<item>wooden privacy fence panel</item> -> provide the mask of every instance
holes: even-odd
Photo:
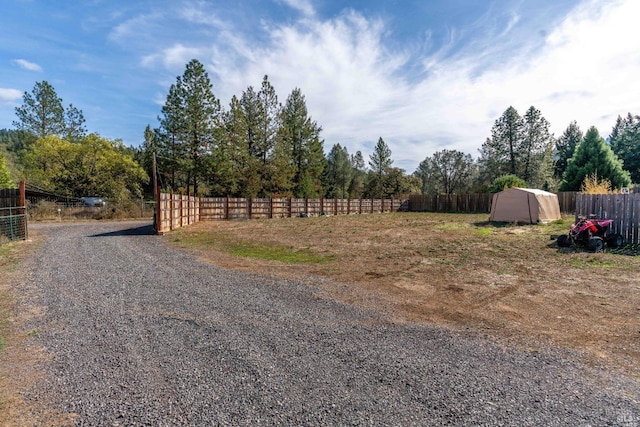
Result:
[[[579,193],[577,192],[559,192],[557,194],[560,210],[561,212],[565,213],[569,213],[573,214],[576,210],[576,198]]]
[[[409,200],[409,210],[415,212],[481,212],[490,213],[492,194],[488,193],[480,193],[476,194],[462,194],[440,195],[426,195],[420,194],[414,195],[410,195]]]
[[[358,214],[408,211],[408,201],[395,199],[301,199],[279,198],[243,198],[215,197],[203,198],[167,193],[159,193],[158,197],[155,225],[159,234],[201,221],[239,219],[258,219],[294,217],[304,215],[316,216],[323,215],[337,215]]]
[[[592,215],[600,218],[613,220],[612,229],[611,231],[622,235],[626,243],[638,244],[640,240],[639,232],[640,212],[640,194],[603,194],[599,195],[579,194],[576,195],[576,207],[575,212],[576,220],[581,216],[588,217]]]
[[[408,210],[414,212],[444,212],[479,213],[490,213],[493,193],[478,193],[476,194],[429,195],[419,194],[414,194],[409,196],[408,204],[409,204]],[[576,192],[563,192],[557,193],[560,210],[561,212],[574,214],[576,205]]]

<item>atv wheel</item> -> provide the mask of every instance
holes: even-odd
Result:
[[[597,237],[591,237],[588,242],[588,247],[591,251],[596,252],[601,252],[604,246],[604,240],[600,237],[595,236]]]
[[[607,238],[607,245],[612,248],[618,248],[622,246],[624,242],[623,238],[620,234],[616,233],[615,234],[609,235]]]
[[[558,246],[561,247],[570,247],[571,245],[571,240],[568,235],[564,234],[559,236],[558,235],[557,242]]]

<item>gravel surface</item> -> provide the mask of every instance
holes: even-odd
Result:
[[[31,321],[27,328],[39,331],[32,339],[41,344],[51,356],[42,366],[45,374],[34,389],[25,393],[26,398],[64,413],[77,413],[76,425],[116,426],[233,425],[391,425],[633,426],[640,425],[640,384],[634,380],[584,367],[569,352],[525,352],[502,347],[486,338],[417,324],[394,324],[383,315],[329,300],[313,285],[220,269],[166,246],[144,222],[35,225],[38,234],[45,234],[48,240],[26,266],[31,269],[25,288],[31,305],[46,307],[44,315]]]

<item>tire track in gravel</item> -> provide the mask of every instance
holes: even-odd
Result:
[[[579,365],[575,354],[551,350],[547,354],[506,349],[483,337],[459,334],[444,329],[414,324],[394,324],[380,314],[328,300],[312,285],[220,269],[193,259],[187,254],[165,246],[143,223],[86,223],[37,225],[38,232],[47,235],[47,244],[26,264],[29,269],[30,304],[47,307],[45,315],[27,326],[41,332],[32,338],[52,355],[42,368],[47,376],[24,395],[59,412],[77,414],[76,425],[520,425],[609,425],[640,426],[640,387],[637,381]]]

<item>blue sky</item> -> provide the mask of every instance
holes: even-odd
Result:
[[[197,58],[205,65],[214,86],[214,92],[224,106],[249,86],[259,87],[263,76],[268,75],[282,103],[295,87],[302,89],[311,116],[322,127],[326,153],[338,142],[352,153],[360,149],[367,159],[379,136],[391,147],[394,164],[411,174],[423,158],[445,148],[460,150],[476,157],[495,120],[511,105],[523,115],[532,104],[549,120],[556,137],[575,119],[584,131],[594,124],[606,138],[618,115],[640,114],[640,26],[635,22],[640,14],[640,2],[636,0],[223,0],[212,1],[182,0],[89,0],[83,1],[5,0],[0,18],[0,128],[11,128],[24,91],[30,92],[39,80],[51,83],[66,106],[71,103],[83,111],[88,131],[138,147],[147,124],[155,127],[168,90],[190,59]]]

